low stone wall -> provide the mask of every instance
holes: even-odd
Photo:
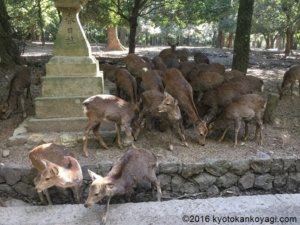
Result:
[[[300,192],[300,158],[296,159],[295,158],[273,159],[270,158],[266,159],[255,159],[231,161],[223,160],[212,160],[204,162],[194,163],[168,162],[159,162],[158,175],[161,185],[163,193],[163,198],[201,198],[219,196],[224,196],[239,195],[257,193],[293,193]],[[36,204],[38,203],[38,197],[33,184],[33,179],[36,175],[36,171],[30,168],[10,167],[0,164],[0,195],[9,195]],[[113,162],[102,162],[97,165],[89,166],[83,166],[82,168],[84,175],[83,196],[84,200],[88,194],[88,186],[90,182],[87,169],[93,170],[95,172],[105,176],[110,169]],[[54,203],[58,205],[72,201],[69,192],[54,187],[49,190]],[[132,201],[142,201],[155,200],[150,190],[144,191],[144,186],[136,192]],[[115,198],[117,202],[122,200]]]

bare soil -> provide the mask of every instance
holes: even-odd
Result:
[[[207,144],[204,146],[200,146],[196,143],[196,139],[193,129],[187,129],[186,134],[189,148],[181,146],[177,138],[173,138],[174,150],[172,151],[167,150],[168,143],[167,142],[170,132],[150,131],[145,130],[141,134],[139,140],[135,142],[135,146],[149,149],[157,154],[160,160],[173,161],[194,162],[209,159],[243,159],[257,156],[262,157],[268,156],[275,157],[298,157],[300,153],[300,98],[295,87],[294,96],[284,96],[279,103],[275,113],[275,122],[272,124],[265,124],[263,134],[264,143],[260,147],[253,139],[246,142],[239,141],[238,147],[233,148],[233,126],[224,141],[220,143],[217,141],[221,134],[220,132],[211,132],[207,139]],[[276,51],[270,51],[252,50],[248,74],[263,78],[265,84],[264,95],[277,92],[277,86],[281,81],[284,73],[290,66],[299,63],[297,52],[291,57],[284,59],[281,53]],[[12,135],[14,130],[23,120],[20,113],[16,113],[6,120],[0,120],[0,152],[6,149],[10,149],[10,155],[6,158],[0,157],[0,163],[26,165],[30,166],[28,158],[28,152],[33,146],[27,145],[15,146],[7,147],[7,139]],[[90,145],[89,150],[90,156],[87,158],[83,157],[82,150],[82,143],[77,143],[79,144],[73,149],[82,164],[91,164],[103,161],[113,161],[120,157],[123,151],[117,148],[116,144],[110,143],[110,150],[105,150],[98,145]],[[220,62],[226,65],[229,70],[232,54],[232,50],[227,49],[223,50],[210,48],[199,49],[208,55],[212,62]],[[26,49],[25,57],[33,56],[37,58],[42,57],[51,53],[52,45],[40,46],[33,44]],[[103,51],[104,46],[93,46],[93,53],[98,56],[105,57],[120,57],[126,55],[127,51],[119,52],[107,52]],[[153,47],[149,48],[138,47],[136,52],[142,55],[151,56],[156,55],[163,47],[157,48]],[[29,115],[34,115],[34,109],[30,102],[26,102]],[[254,136],[255,124],[250,127],[250,135]],[[35,96],[40,93],[36,89]],[[240,138],[242,135],[243,129],[241,129]]]

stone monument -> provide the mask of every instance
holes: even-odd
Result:
[[[56,132],[73,131],[82,131],[86,125],[86,118],[83,112],[81,103],[85,99],[93,95],[103,93],[104,89],[103,76],[99,69],[99,63],[91,53],[91,48],[80,23],[79,18],[79,12],[88,0],[55,0],[55,5],[62,14],[62,18],[54,45],[53,56],[46,65],[46,75],[43,79],[42,84],[42,96],[35,99],[35,103],[36,117],[29,119],[28,131],[33,132],[44,132],[52,131]]]

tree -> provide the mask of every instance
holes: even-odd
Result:
[[[0,65],[7,64],[14,64],[16,61],[18,55],[18,51],[17,46],[12,39],[12,31],[10,22],[6,7],[3,0],[0,0],[0,51]]]
[[[238,15],[237,24],[236,35],[234,43],[234,49],[233,58],[232,69],[236,69],[246,73],[247,71],[248,64],[249,60],[250,44],[250,40],[251,26],[252,16],[253,12],[254,0],[240,0],[239,3]]]

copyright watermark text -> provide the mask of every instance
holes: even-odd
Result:
[[[267,216],[250,216],[252,215],[246,216],[226,216],[204,215],[200,215],[193,214],[189,215],[183,215],[182,217],[182,221],[187,223],[204,224],[208,223],[221,224],[227,223],[228,224],[232,223],[249,224],[249,223],[254,224],[262,224],[262,225],[279,223],[286,224],[298,224],[297,217],[289,217]]]

